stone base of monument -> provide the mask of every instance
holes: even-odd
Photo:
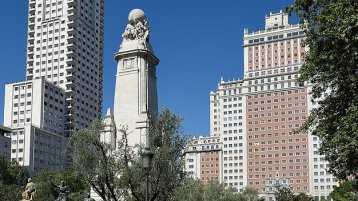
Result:
[[[91,188],[90,194],[91,198],[95,200],[96,201],[103,201],[103,199]]]

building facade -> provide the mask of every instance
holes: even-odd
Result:
[[[185,150],[185,168],[189,177],[200,179],[205,182],[210,181],[217,181],[221,182],[221,174],[222,174],[220,166],[222,158],[222,144],[219,137],[206,137],[201,136],[197,137],[193,137],[190,141]]]
[[[65,129],[67,134],[71,131],[88,126],[92,120],[101,117],[102,101],[103,61],[104,27],[104,0],[29,0],[28,36],[27,55],[26,80],[45,79],[64,89],[67,101],[66,108],[66,124]]]
[[[220,164],[221,174],[219,179],[224,185],[237,188],[240,193],[247,187],[257,189],[266,200],[274,200],[274,191],[281,187],[288,187],[295,193],[301,192],[311,194],[315,200],[329,198],[329,194],[338,181],[326,171],[328,164],[323,157],[318,154],[319,138],[304,132],[299,133],[295,132],[304,122],[311,109],[317,106],[317,102],[312,100],[309,94],[310,89],[308,85],[302,86],[298,85],[299,70],[304,61],[304,53],[309,50],[302,45],[305,35],[299,24],[289,24],[287,14],[280,12],[265,16],[265,29],[249,33],[247,29],[244,30],[243,44],[244,52],[244,78],[236,80],[221,80],[216,91],[210,93],[210,137],[219,138],[222,145],[222,160]],[[201,166],[193,165],[196,169],[194,177],[200,178]],[[190,164],[188,160],[186,169],[190,171]]]
[[[104,0],[29,0],[27,48],[26,75],[26,81],[6,84],[5,91],[4,125],[13,129],[11,148],[11,158],[23,165],[28,167],[30,171],[35,172],[45,167],[61,167],[65,165],[62,153],[64,142],[71,132],[88,126],[93,120],[101,117],[102,101],[104,16]]]

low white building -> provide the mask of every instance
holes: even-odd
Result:
[[[11,140],[11,160],[16,161],[21,165],[28,167],[30,172],[35,172],[40,170],[45,167],[53,168],[62,167],[62,156],[65,128],[64,129],[65,121],[66,107],[65,103],[66,97],[63,89],[44,79],[32,80],[7,84],[5,87],[5,98],[4,121],[4,125],[12,129]]]
[[[211,136],[213,137],[205,136],[201,136],[197,137],[193,137],[189,142],[184,152],[185,156],[185,170],[188,176],[196,179],[200,179],[204,181],[212,180],[221,182],[222,169],[220,165],[222,160],[222,144],[219,137]]]

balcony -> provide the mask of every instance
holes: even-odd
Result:
[[[75,27],[76,25],[76,18],[74,14],[72,14],[67,17],[69,18],[68,25],[70,27]]]
[[[68,27],[67,33],[70,34],[76,34],[76,30],[75,27],[70,27],[69,29]]]
[[[72,96],[70,96],[66,98],[66,101],[73,103],[74,101],[74,97]]]
[[[32,75],[27,75],[26,78],[26,80],[33,80],[33,75],[31,74]]]
[[[68,87],[74,87],[75,86],[75,82],[71,80],[67,80],[65,84],[67,88]]]
[[[34,47],[32,46],[28,46],[28,54],[32,54],[33,55],[34,51],[33,53]]]
[[[66,70],[68,74],[67,73],[66,77],[74,77],[74,72],[76,72],[76,68],[72,65],[67,65],[69,66],[66,66],[65,70]]]
[[[66,89],[65,92],[67,96],[74,96],[76,92],[75,92],[73,88],[69,89]]]
[[[36,0],[30,0],[29,5],[31,7],[35,7],[36,3]]]
[[[75,43],[77,40],[75,35],[73,34],[69,34],[67,38],[67,41],[70,43]]]
[[[77,4],[76,0],[68,0],[68,2],[67,3],[69,7],[73,6],[74,8]]]
[[[74,65],[76,62],[76,58],[74,57],[68,57],[66,61],[66,63],[70,65]]]
[[[29,15],[29,24],[34,24],[35,22],[35,15]]]
[[[72,14],[76,12],[76,7],[75,6],[72,6],[68,7],[68,13],[69,15]]]
[[[34,61],[35,60],[31,57],[30,56],[27,60],[27,64],[29,64],[29,66],[32,66]]]
[[[28,64],[26,68],[28,70],[26,71],[31,71],[32,72],[34,68],[33,65]]]
[[[34,45],[33,41],[34,43],[34,37],[30,37],[28,38],[29,46],[33,46]]]
[[[28,32],[29,38],[33,38],[35,33],[34,31],[30,31],[29,34]]]
[[[29,10],[29,14],[32,15],[36,14],[35,13],[35,6],[30,6]]]
[[[71,43],[67,44],[68,51],[69,50],[75,50],[76,48],[76,44],[74,43]]]

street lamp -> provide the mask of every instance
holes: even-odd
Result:
[[[154,155],[154,153],[149,150],[149,147],[145,147],[144,151],[141,153],[143,168],[145,172],[146,180],[146,186],[145,201],[149,201],[149,173],[151,166],[151,161]]]

